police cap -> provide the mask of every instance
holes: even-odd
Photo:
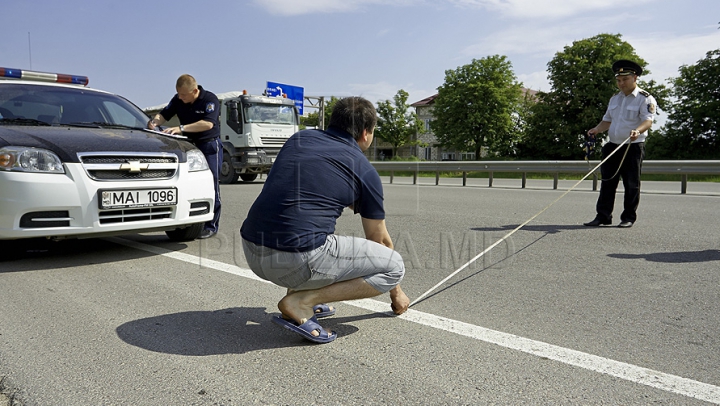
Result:
[[[628,60],[617,60],[612,66],[613,71],[615,74],[615,76],[623,76],[633,74],[639,76],[642,74],[642,67],[636,63],[632,61]]]

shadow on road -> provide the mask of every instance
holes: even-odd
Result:
[[[609,257],[621,259],[644,259],[652,262],[675,263],[690,263],[701,262],[720,261],[720,250],[704,250],[702,251],[664,252],[644,254],[608,254]]]
[[[589,227],[582,225],[526,225],[521,228],[521,230],[530,231],[542,232],[550,234],[558,233],[562,231],[583,229],[590,230],[597,229],[594,227]],[[506,225],[499,227],[479,227],[471,228],[471,230],[476,231],[490,232],[491,231],[511,231],[518,227],[520,224],[515,225]]]
[[[271,318],[274,314],[268,313],[265,308],[246,308],[238,307],[209,311],[192,311],[163,315],[131,321],[117,327],[116,332],[119,338],[131,345],[151,351],[161,353],[190,356],[202,356],[226,354],[237,354],[266,349],[291,347],[306,345],[315,345],[299,336],[272,323]],[[373,318],[388,318],[386,314],[368,314],[358,316],[325,318],[319,321],[324,328],[338,332],[338,341],[358,331],[357,327],[346,323]]]
[[[99,264],[155,256],[156,254],[124,247],[104,238],[72,239],[55,241],[42,238],[16,240],[0,241],[0,273],[45,270],[68,268],[93,264]],[[172,251],[180,251],[188,248],[188,243],[170,242],[164,234],[155,234],[153,235],[138,235],[134,238],[148,244],[154,244]]]

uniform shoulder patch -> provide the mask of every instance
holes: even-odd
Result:
[[[640,90],[639,93],[646,97],[650,97],[650,93],[644,90]]]
[[[650,102],[647,106],[648,113],[655,114],[656,108],[655,104],[651,103]]]

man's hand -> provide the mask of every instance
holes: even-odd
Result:
[[[635,129],[630,132],[630,140],[633,141],[634,141],[639,137],[640,133],[638,130]]]
[[[166,128],[163,132],[168,134],[175,135],[182,135],[182,132],[179,127],[169,127],[171,128]]]
[[[391,308],[395,314],[400,315],[407,311],[410,303],[409,299],[401,289],[399,285],[398,285],[390,291],[391,302]]]

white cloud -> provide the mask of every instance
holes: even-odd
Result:
[[[407,5],[412,4],[412,0],[254,0],[255,4],[272,14],[289,16],[296,15],[319,13],[344,13],[358,10],[366,6],[387,4],[388,5]]]
[[[716,29],[705,35],[686,35],[678,37],[668,33],[651,33],[642,37],[630,36],[624,39],[633,44],[637,53],[648,62],[648,67],[652,73],[643,79],[653,79],[661,83],[665,82],[667,78],[679,76],[678,70],[681,65],[693,65],[698,61],[705,58],[707,52],[720,48],[720,30]]]
[[[438,6],[444,3],[463,8],[482,9],[500,13],[511,18],[528,19],[568,17],[582,13],[615,8],[621,9],[628,4],[626,0],[589,0],[579,1],[557,0],[437,0],[433,1],[419,0],[253,0],[256,5],[275,15],[297,15],[317,13],[342,13],[356,11],[366,6],[379,5],[408,6],[417,6],[422,3]],[[635,0],[634,6],[658,0]]]
[[[626,0],[589,0],[579,1],[557,0],[446,0],[451,3],[461,7],[476,8],[482,8],[498,12],[509,17],[525,19],[548,18],[558,18],[570,16],[592,11],[603,10],[614,8],[624,10],[628,3]],[[639,7],[642,3],[646,3],[657,0],[635,0],[632,7]]]

